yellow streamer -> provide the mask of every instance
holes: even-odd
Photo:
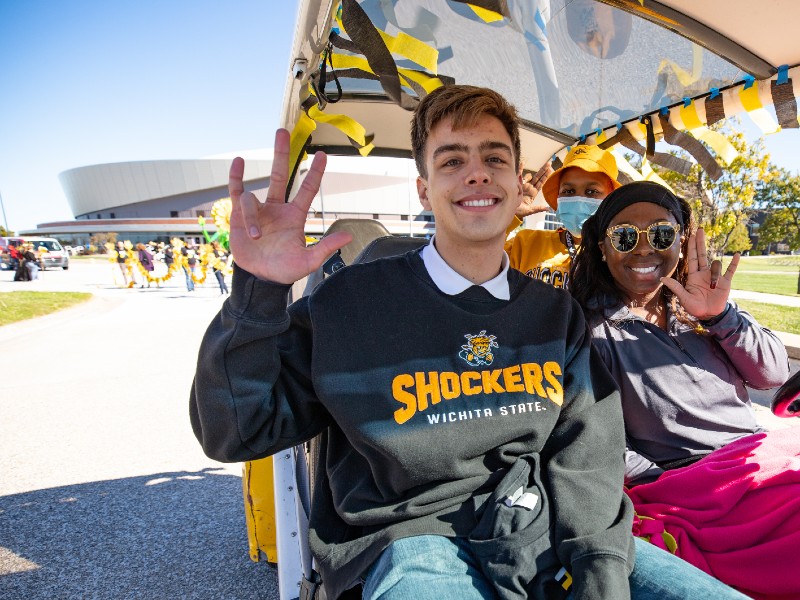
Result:
[[[487,23],[497,22],[503,20],[504,16],[494,11],[472,5],[473,4],[467,4],[480,19]]]
[[[690,73],[672,61],[667,59],[663,59],[660,64],[657,72],[660,73],[666,69],[671,68],[682,86],[687,87],[697,81],[700,77],[702,73],[703,58],[702,53],[702,48],[696,44],[692,44],[692,72]]]
[[[705,123],[700,119],[696,109],[695,101],[692,101],[688,107],[681,106],[679,114],[685,128],[691,131],[705,126]]]
[[[629,162],[622,153],[615,149],[610,150],[616,161],[619,171],[625,173],[634,181],[639,181],[644,180],[642,176]]]
[[[739,91],[739,97],[743,107],[756,125],[766,134],[770,134],[778,132],[782,129],[771,116],[768,111],[764,109],[759,96],[758,85],[754,83],[748,89],[744,89],[744,85]]]
[[[400,55],[409,59],[432,73],[436,74],[438,67],[438,50],[435,48],[401,31],[395,37],[377,28],[378,32],[391,53]]]
[[[354,68],[362,70],[366,72],[375,74],[365,57],[360,56],[346,55],[338,53],[332,53],[331,56],[334,70],[335,69],[343,70],[342,69]]]
[[[654,182],[659,184],[669,189],[674,192],[670,186],[653,170],[649,162],[646,158],[643,158],[642,165],[642,175],[644,180]]]
[[[366,140],[366,131],[363,126],[349,116],[340,114],[333,114],[329,115],[324,113],[315,105],[310,108],[308,112],[309,117],[315,121],[332,125],[338,129],[359,145],[359,151],[363,157],[368,155],[374,147],[373,143],[368,144]]]
[[[405,80],[412,80],[422,86],[425,91],[429,93],[435,89],[442,86],[443,82],[436,76],[404,68],[398,68],[398,74]],[[334,53],[332,59],[334,69],[346,69],[353,68],[374,74],[366,59],[358,56],[346,55]],[[405,86],[411,88],[407,81],[403,81]]]
[[[438,50],[430,45],[401,31],[395,37],[380,29],[375,28],[391,53],[400,55],[411,60],[425,69],[435,74],[438,72]],[[341,17],[341,10],[338,10],[335,16],[336,23],[341,31],[346,33]]]
[[[411,80],[421,85],[426,92],[429,93],[435,89],[442,86],[443,82],[437,77],[414,71],[408,69],[400,68],[398,72],[402,78]],[[412,87],[409,84],[408,87]]]
[[[301,114],[290,135],[290,158],[289,165],[295,165],[306,157],[303,150],[306,142],[311,134],[316,128],[316,124],[314,120],[309,117],[306,113],[301,111]],[[301,152],[303,152],[303,156],[301,156]]]
[[[708,144],[725,164],[729,164],[739,155],[737,150],[724,135],[705,126],[701,126],[690,130],[690,133],[696,138]]]

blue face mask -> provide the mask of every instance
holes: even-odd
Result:
[[[557,218],[563,223],[565,228],[574,236],[580,236],[582,227],[585,221],[596,212],[602,200],[583,197],[559,197],[558,204],[556,212]]]

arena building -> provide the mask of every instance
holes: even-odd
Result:
[[[175,237],[202,241],[202,229],[199,219],[205,217],[207,230],[212,234],[216,229],[210,216],[214,202],[227,197],[228,172],[233,154],[194,160],[141,161],[84,166],[63,172],[58,177],[76,220],[44,223],[20,234],[54,237],[69,245],[88,245],[92,236],[113,233],[120,239],[134,242],[167,241]],[[435,228],[431,214],[421,209],[416,190],[416,168],[409,158],[330,156],[320,191],[312,204],[306,228],[307,235],[320,237],[335,219],[344,218],[378,219],[392,234],[431,236]],[[272,164],[272,150],[239,153],[246,159],[245,187],[264,200]],[[301,166],[299,181],[307,168],[307,162]]]

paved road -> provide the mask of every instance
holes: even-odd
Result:
[[[272,568],[248,560],[239,465],[222,465],[203,456],[188,423],[188,393],[201,334],[221,302],[215,279],[190,295],[178,280],[159,290],[118,289],[113,286],[108,262],[74,261],[69,271],[46,271],[39,282],[13,283],[9,272],[0,272],[0,291],[19,289],[90,289],[97,299],[78,308],[25,323],[0,328],[0,570],[0,598],[7,600],[94,598],[107,599],[138,598],[244,599],[277,598],[277,582]]]
[[[222,301],[214,280],[189,295],[178,278],[159,289],[120,289],[113,285],[111,265],[103,259],[73,262],[70,271],[46,271],[39,282],[13,283],[9,272],[0,272],[0,292],[21,289],[92,291],[97,297],[88,304],[50,316],[0,328],[0,582],[0,599],[100,598],[277,599],[277,580],[269,566],[249,562],[242,504],[240,466],[214,463],[203,455],[190,430],[187,413],[188,393],[201,334]],[[759,408],[759,416],[777,427],[790,425]],[[768,406],[769,391],[758,401]]]

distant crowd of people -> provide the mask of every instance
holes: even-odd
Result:
[[[17,246],[13,245],[9,245],[9,253],[11,260],[11,267],[15,270],[14,281],[30,281],[37,280],[39,271],[41,267],[40,256],[36,251],[32,243],[24,243]]]
[[[195,292],[195,286],[204,282],[209,268],[214,272],[221,294],[228,294],[229,290],[226,279],[231,270],[232,256],[217,240],[205,245],[196,245],[191,239],[186,242],[175,240],[171,243],[140,243],[133,245],[119,240],[111,255],[111,260],[115,262],[122,276],[124,287],[150,288],[152,283],[159,287],[162,282],[172,277],[177,270],[184,273],[187,292]]]

